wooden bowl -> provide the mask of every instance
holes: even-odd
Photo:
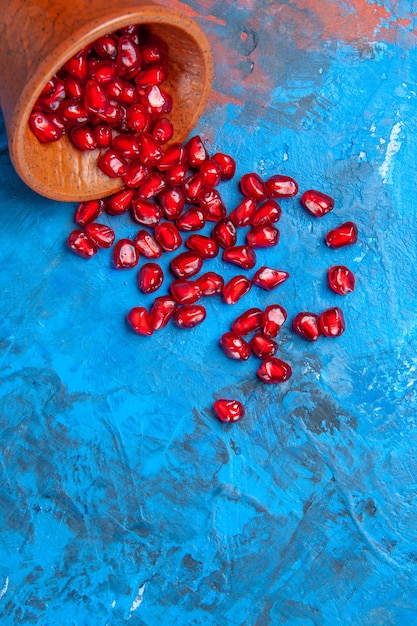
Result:
[[[36,100],[46,82],[77,52],[100,36],[131,24],[145,25],[149,31],[158,35],[168,44],[168,59],[169,77],[164,86],[174,98],[173,110],[170,116],[175,133],[172,140],[181,142],[190,134],[204,109],[211,89],[213,74],[213,64],[210,46],[204,33],[192,19],[178,11],[148,1],[134,0],[51,0],[4,0],[0,17],[0,31],[3,35],[0,50],[0,105],[5,119],[11,160],[18,174],[27,185],[42,196],[61,201],[80,201],[104,197],[120,189],[122,185],[119,179],[110,179],[97,168],[98,151],[82,152],[73,147],[66,137],[51,144],[41,144],[29,129],[28,120]]]

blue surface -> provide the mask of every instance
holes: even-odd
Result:
[[[309,217],[296,198],[282,201],[281,242],[276,249],[259,252],[258,259],[290,272],[291,278],[273,293],[253,290],[235,307],[208,298],[206,323],[187,332],[172,325],[148,338],[134,335],[124,320],[129,307],[153,301],[136,289],[136,271],[114,271],[108,250],[86,262],[70,252],[64,243],[73,225],[74,206],[40,198],[19,180],[9,160],[3,125],[0,132],[1,203],[0,258],[1,424],[0,623],[50,626],[185,625],[305,626],[417,624],[416,571],[416,306],[415,285],[416,247],[416,28],[412,2],[257,2],[166,2],[195,16],[212,42],[216,68],[213,96],[197,128],[211,151],[227,151],[238,160],[238,172],[283,173],[296,177],[302,189],[319,188],[336,198],[335,210],[320,221]],[[280,335],[280,355],[293,366],[293,378],[281,386],[266,386],[256,379],[256,358],[240,364],[224,357],[217,340],[241,311],[278,301],[288,309],[290,319],[301,309],[321,311],[331,305],[343,306],[348,327],[343,337],[309,343],[293,334],[288,323]],[[322,240],[328,229],[345,220],[355,220],[360,234],[357,245],[338,251],[327,249]],[[345,298],[328,291],[326,269],[335,262],[348,265],[356,274],[357,290]],[[213,400],[222,396],[243,400],[248,414],[241,423],[224,427],[212,414]],[[136,234],[137,226],[125,218],[107,219],[120,236]],[[220,187],[230,211],[241,198],[235,181]],[[229,278],[237,272],[215,258],[209,266]],[[174,255],[164,255],[164,268]]]

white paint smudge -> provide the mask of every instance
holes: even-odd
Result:
[[[0,600],[6,593],[8,588],[9,582],[9,577],[6,577],[4,586],[3,587],[0,591]]]
[[[145,589],[146,583],[144,583],[139,587],[137,595],[130,608],[130,613],[131,613],[138,609],[141,604],[142,603]]]
[[[394,158],[401,148],[402,143],[400,136],[404,124],[400,121],[395,123],[391,131],[389,141],[387,146],[384,160],[379,169],[383,184],[392,184],[392,171]]]

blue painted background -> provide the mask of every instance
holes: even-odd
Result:
[[[276,249],[259,252],[258,259],[291,273],[291,278],[274,293],[254,289],[235,307],[207,298],[207,322],[188,332],[171,325],[148,339],[134,335],[124,321],[132,305],[150,305],[152,297],[139,294],[135,271],[115,272],[108,250],[85,262],[65,248],[76,207],[38,197],[18,179],[9,160],[3,123],[0,130],[0,265],[1,424],[0,623],[49,626],[164,625],[308,626],[417,624],[416,405],[416,133],[416,25],[412,2],[369,1],[221,2],[166,2],[194,16],[211,39],[217,75],[209,105],[197,128],[211,151],[224,150],[237,158],[238,172],[283,173],[296,177],[302,189],[319,188],[336,198],[335,210],[320,221],[309,217],[296,198],[282,201],[281,242]],[[280,355],[293,365],[293,378],[278,387],[264,385],[256,379],[256,358],[241,364],[224,357],[217,340],[241,311],[278,301],[288,309],[290,319],[301,309],[321,311],[331,305],[343,305],[348,329],[342,337],[309,344],[285,327],[280,336]],[[343,299],[328,290],[326,270],[333,263],[347,264],[356,273],[357,291]],[[337,251],[326,248],[322,239],[327,230],[347,219],[358,223],[360,238],[356,246]],[[243,421],[230,427],[217,421],[212,412],[213,400],[222,396],[243,400],[248,414]],[[108,219],[119,237],[136,234],[137,226],[125,218]],[[235,181],[220,187],[230,211],[241,198]],[[237,272],[215,258],[209,266],[229,278]],[[173,255],[164,255],[164,268]]]

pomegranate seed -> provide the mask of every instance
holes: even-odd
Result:
[[[243,268],[247,269],[251,269],[255,266],[256,262],[256,253],[250,246],[242,245],[240,246],[235,246],[225,249],[222,256],[223,260],[237,265]]]
[[[192,304],[196,302],[201,296],[201,290],[196,282],[196,281],[183,280],[179,279],[180,280],[175,280],[171,283],[170,288],[171,294],[179,304]]]
[[[203,260],[201,256],[193,252],[186,251],[181,253],[172,259],[170,265],[171,270],[178,278],[183,279],[192,277],[200,271],[203,265]]]
[[[239,300],[249,292],[252,286],[252,282],[246,277],[242,275],[238,275],[229,280],[223,287],[223,296],[226,303],[232,305],[236,304]]]
[[[65,80],[65,91],[67,96],[72,100],[82,100],[84,97],[84,86],[78,81],[74,79],[70,76],[67,76]]]
[[[143,64],[149,64],[156,63],[160,62],[164,60],[166,56],[166,46],[165,42],[159,41],[152,42],[148,42],[140,47],[142,58]]]
[[[144,165],[155,166],[162,157],[162,153],[161,149],[159,145],[150,134],[142,134],[140,137],[140,151],[139,155],[141,160]]]
[[[146,181],[149,176],[150,171],[148,167],[142,164],[141,160],[134,160],[130,162],[127,168],[126,174],[122,178],[124,184],[128,187],[133,188],[137,188]]]
[[[128,81],[118,77],[107,85],[107,89],[106,90],[109,97],[119,103],[129,107],[137,103],[140,97],[137,88]],[[145,107],[142,108],[145,113],[149,124],[150,120],[150,116]],[[127,110],[126,112],[126,118],[127,116]]]
[[[182,238],[180,233],[174,223],[168,222],[164,223],[158,224],[155,228],[155,238],[157,241],[165,251],[170,252],[174,251],[180,247],[182,243]]]
[[[121,34],[130,36],[132,40],[136,43],[137,43],[138,39],[137,37],[138,31],[139,26],[134,24],[128,24],[130,25],[121,28],[120,31]]]
[[[257,209],[252,220],[252,225],[253,227],[274,223],[280,220],[281,215],[282,211],[278,203],[273,200],[267,200]]]
[[[207,159],[208,161],[209,156],[202,139],[199,135],[195,135],[189,139],[185,146],[187,160],[189,164],[192,168],[199,168]]]
[[[117,40],[113,35],[109,34],[98,38],[93,44],[94,50],[99,57],[103,59],[115,59],[117,55]]]
[[[271,338],[275,338],[278,334],[282,326],[285,322],[287,318],[287,312],[282,306],[277,304],[267,306],[264,312],[264,322],[263,333],[266,337]]]
[[[236,227],[244,227],[250,225],[252,221],[256,211],[257,207],[257,202],[254,198],[246,197],[236,207],[230,214],[229,218]]]
[[[73,100],[69,100],[63,102],[59,110],[59,113],[63,121],[69,124],[78,125],[82,125],[86,123],[90,120],[90,115],[84,105],[78,101]]]
[[[300,201],[303,206],[315,217],[322,217],[329,212],[334,208],[334,199],[327,195],[322,192],[314,190],[308,190],[303,193]]]
[[[228,218],[224,218],[219,221],[214,227],[212,231],[212,236],[218,244],[222,247],[226,249],[235,246],[237,239],[237,234],[236,229],[232,221]]]
[[[324,335],[328,337],[337,337],[341,335],[345,330],[345,322],[343,312],[339,307],[333,307],[326,310],[321,314],[319,318],[320,324],[321,329]]]
[[[253,352],[257,357],[261,359],[265,359],[274,355],[278,348],[278,344],[271,339],[266,337],[261,333],[256,333],[250,340],[249,344]]]
[[[131,78],[137,74],[141,66],[141,55],[139,47],[132,38],[126,35],[121,37],[120,38],[118,43],[117,64],[118,75]]]
[[[270,198],[281,197],[291,197],[295,196],[298,192],[298,185],[296,181],[292,178],[288,176],[282,175],[272,175],[268,180],[266,184],[267,188],[267,193]]]
[[[167,184],[164,175],[157,171],[150,174],[146,179],[140,186],[138,190],[138,195],[143,198],[148,199],[155,198],[159,194],[165,189]]]
[[[294,318],[292,324],[294,330],[299,334],[306,339],[310,341],[316,341],[322,333],[320,326],[319,320],[319,316],[317,314],[308,312],[299,312]]]
[[[248,232],[246,236],[247,241],[249,245],[253,248],[265,248],[272,247],[276,246],[279,242],[280,236],[280,231],[275,227],[271,224],[261,225],[252,227]]]
[[[157,165],[158,169],[162,171],[166,171],[175,166],[184,164],[186,159],[185,150],[182,145],[177,143],[170,146],[166,150],[159,161]]]
[[[77,254],[82,257],[88,259],[95,255],[98,251],[98,247],[93,241],[89,239],[86,233],[81,229],[74,229],[70,234],[67,242],[70,249]]]
[[[196,279],[196,282],[200,288],[202,296],[211,296],[221,294],[223,290],[224,283],[224,279],[218,274],[214,272],[207,272]]]
[[[95,81],[90,79],[86,82],[85,89],[84,103],[87,111],[94,113],[104,112],[108,109],[109,105],[109,100],[105,92],[101,86]]]
[[[88,70],[90,78],[94,81],[99,84],[107,84],[112,82],[116,78],[117,70],[116,64],[110,60],[102,60],[94,59],[89,62],[88,66]]]
[[[116,269],[129,269],[134,267],[138,264],[139,258],[139,252],[134,242],[127,238],[122,238],[116,242],[113,254],[113,258]]]
[[[99,119],[113,126],[121,125],[125,120],[126,111],[124,107],[116,102],[110,101],[108,106],[105,111],[98,111],[96,114]]]
[[[171,121],[167,118],[162,118],[156,121],[152,129],[152,135],[156,142],[162,145],[168,142],[172,138],[174,133],[174,129]]]
[[[139,250],[145,257],[155,259],[161,257],[162,253],[162,248],[153,236],[146,230],[142,229],[135,235],[134,241],[136,245]]]
[[[147,310],[143,307],[133,307],[127,315],[127,320],[134,331],[138,334],[142,335],[149,336],[153,334],[153,329],[150,321],[150,317]]]
[[[145,106],[139,103],[134,103],[126,109],[126,127],[138,133],[146,132],[149,128],[151,120],[151,117]]]
[[[252,172],[244,175],[240,180],[239,184],[241,192],[245,195],[256,200],[261,201],[265,199],[267,194],[266,185],[262,178],[257,174]]]
[[[178,307],[177,301],[170,296],[160,296],[155,299],[150,311],[150,321],[151,325],[154,330],[160,330],[166,326]]]
[[[269,291],[274,289],[285,281],[289,278],[289,273],[285,271],[272,268],[265,266],[261,266],[257,271],[254,276],[252,280],[253,284],[259,287]]]
[[[64,67],[73,78],[81,83],[85,83],[88,79],[88,66],[87,55],[82,51],[81,51],[66,62]]]
[[[59,140],[64,133],[64,128],[54,121],[51,114],[47,114],[40,112],[34,112],[30,114],[29,125],[31,130],[41,143],[50,143]]]
[[[110,248],[113,244],[115,238],[115,234],[113,230],[108,226],[103,224],[95,223],[88,223],[85,232],[88,237],[97,247],[102,248]]]
[[[173,186],[181,185],[185,180],[187,176],[188,171],[188,167],[185,163],[171,167],[170,169],[164,170],[165,172],[167,183]]]
[[[84,151],[93,150],[97,148],[97,141],[93,130],[86,126],[73,126],[70,132],[70,138],[72,143],[79,149]]]
[[[186,178],[183,182],[183,187],[185,194],[187,202],[191,203],[195,203],[199,202],[199,197],[203,189],[202,179],[199,172],[198,172]]]
[[[207,236],[197,234],[193,234],[188,237],[185,243],[186,246],[192,250],[197,253],[204,259],[213,258],[217,256],[219,251],[219,246],[215,240]]]
[[[155,263],[150,262],[144,264],[139,270],[137,278],[138,282],[138,286],[140,290],[147,294],[152,293],[159,289],[162,284],[164,279],[164,275],[163,271],[159,265]]]
[[[356,224],[350,221],[344,223],[332,230],[327,233],[325,237],[325,241],[327,245],[332,248],[340,248],[345,246],[352,245],[357,242],[358,236],[358,230]]]
[[[223,351],[226,355],[228,357],[235,360],[241,360],[243,361],[248,360],[251,354],[251,349],[249,343],[234,331],[228,331],[221,336],[220,341],[220,345]]]
[[[342,265],[338,266],[332,266],[328,271],[328,282],[331,289],[335,292],[341,295],[346,295],[346,294],[354,291],[355,287],[355,277],[353,273],[345,266]]]
[[[132,201],[131,208],[131,214],[134,221],[140,224],[153,227],[159,224],[163,215],[162,209],[159,204],[142,198],[136,198]]]
[[[231,327],[233,331],[239,335],[246,335],[258,330],[262,328],[264,324],[264,315],[261,309],[254,307],[249,309],[236,318],[232,323]]]
[[[203,187],[211,189],[219,184],[221,180],[221,167],[215,160],[209,159],[204,161],[201,165],[200,170],[200,174],[202,182]]]
[[[175,187],[168,185],[158,194],[158,201],[163,209],[166,218],[170,220],[174,220],[180,217],[185,205],[185,195],[183,191],[180,187]]]
[[[193,328],[204,321],[206,317],[206,312],[205,308],[201,305],[185,305],[176,309],[173,316],[173,319],[176,325],[180,328],[189,329]]]
[[[162,114],[169,113],[172,109],[173,101],[171,95],[157,85],[153,85],[146,88],[143,97],[143,101],[147,106],[151,116],[158,116]]]
[[[233,178],[235,174],[236,170],[236,163],[234,159],[230,156],[226,154],[222,153],[215,153],[212,158],[215,161],[220,165],[221,171],[221,180],[229,180]]]
[[[261,381],[268,384],[278,384],[286,381],[292,376],[292,370],[289,364],[273,356],[265,359],[260,366],[257,372],[257,374]]]
[[[112,149],[126,159],[135,159],[139,155],[140,151],[140,145],[138,137],[134,134],[124,133],[115,136],[112,140]]]
[[[108,149],[103,153],[98,162],[98,167],[108,176],[112,178],[122,177],[126,174],[127,170],[127,162],[119,154],[112,150]]]
[[[142,70],[136,75],[135,80],[136,84],[141,88],[145,88],[154,85],[159,85],[163,83],[166,79],[168,75],[167,69],[164,65],[158,64],[159,65],[154,64],[154,65]]]
[[[132,189],[124,189],[108,197],[106,201],[106,209],[108,214],[113,215],[120,215],[126,213],[131,207],[133,199],[136,197],[136,192]]]
[[[208,221],[218,222],[226,217],[227,211],[219,192],[215,189],[203,189],[198,196],[198,200],[200,207],[205,214]]]
[[[92,200],[79,203],[76,212],[75,217],[75,221],[81,226],[85,226],[89,223],[94,222],[103,212],[105,208],[105,204],[103,200]]]
[[[192,207],[185,211],[176,221],[177,228],[182,231],[192,231],[201,230],[204,226],[206,222],[206,218],[203,212],[200,208]]]
[[[236,400],[232,400],[220,398],[214,402],[213,407],[216,414],[220,421],[227,423],[233,423],[238,421],[245,416],[245,409],[242,403]]]
[[[98,124],[93,130],[96,141],[99,148],[108,148],[111,146],[112,138],[112,132],[111,128],[103,124]]]
[[[66,94],[66,86],[63,81],[58,79],[57,77],[53,77],[47,84],[47,94],[43,91],[37,102],[35,106],[39,106],[44,112],[49,111],[56,111],[59,107],[61,103],[65,98]],[[50,85],[52,88],[48,89]]]

